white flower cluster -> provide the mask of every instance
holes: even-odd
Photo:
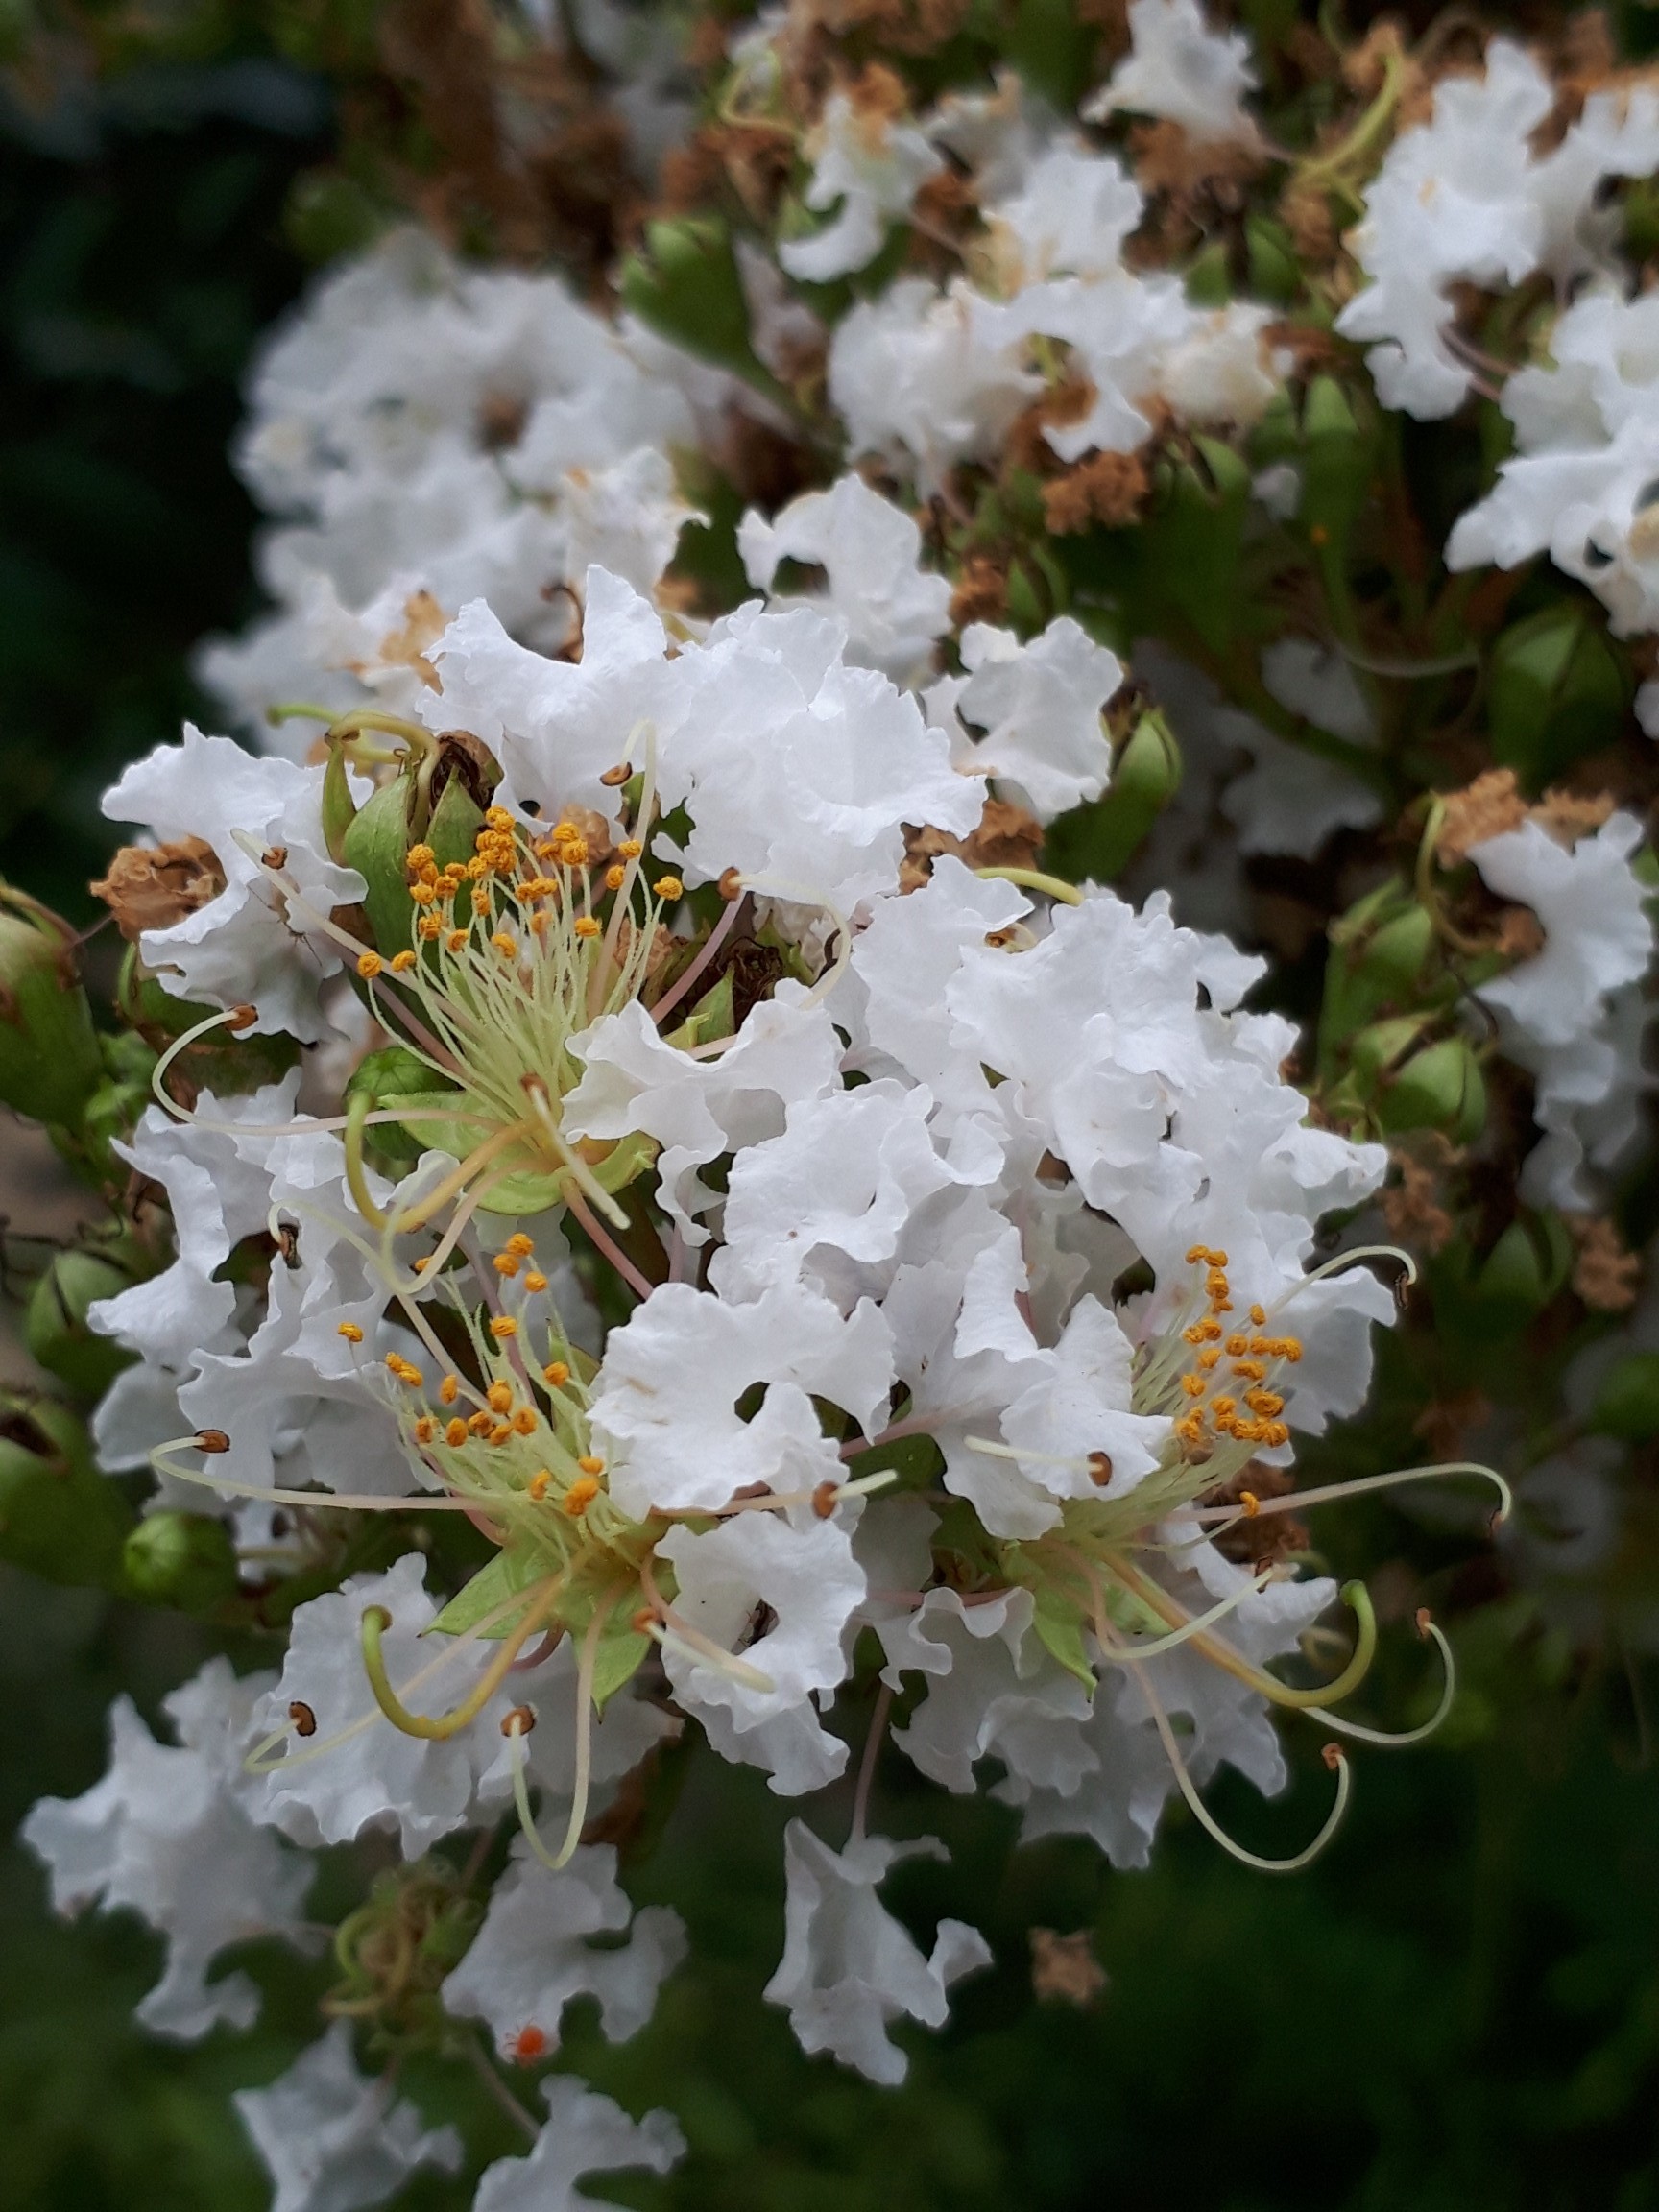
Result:
[[[705,622],[663,585],[689,505],[676,471],[733,386],[545,278],[467,270],[409,232],[326,281],[264,358],[241,465],[276,522],[263,556],[276,613],[202,667],[247,729],[293,709],[262,757],[195,731],[129,769],[104,804],[152,844],[211,855],[208,894],[136,934],[142,964],[216,1036],[295,1039],[303,1063],[278,1082],[150,1108],[121,1154],[172,1210],[173,1263],[92,1310],[134,1358],[94,1421],[102,1466],[157,1470],[153,1509],[219,1513],[253,1589],[301,1588],[280,1668],[239,1680],[217,1660],[168,1702],[176,1745],[117,1706],[109,1774],[28,1820],[60,1908],[131,1906],[169,1939],[145,2020],[181,2037],[253,2017],[256,1986],[219,1955],[260,1935],[306,1944],[310,1854],[374,1836],[397,1864],[365,1908],[431,1937],[433,2011],[514,2068],[555,2054],[567,2004],[589,1995],[610,2038],[640,2032],[687,1941],[673,1911],[634,1908],[589,1821],[686,1726],[789,1799],[849,1787],[786,1830],[784,1953],[767,1987],[804,2045],[889,2083],[905,2073],[896,2021],[937,2026],[990,1945],[952,1918],[925,1951],[878,1895],[896,1863],[944,1846],[870,1832],[886,1737],[927,1783],[1017,1807],[1023,1836],[1086,1835],[1119,1867],[1145,1864],[1164,1805],[1232,1765],[1268,1793],[1288,1781],[1272,1706],[1329,1707],[1362,1678],[1377,1638],[1362,1589],[1353,1660],[1317,1687],[1276,1675],[1340,1596],[1238,1527],[1287,1509],[1292,1442],[1360,1407],[1392,1293],[1319,1231],[1378,1192],[1388,1155],[1314,1123],[1286,1074],[1297,1029],[1243,1003],[1266,967],[1173,911],[1232,925],[1239,854],[1314,859],[1332,833],[1382,818],[1382,722],[1348,656],[1296,632],[1246,646],[1249,696],[1336,742],[1311,759],[1165,645],[1134,650],[1196,771],[1148,848],[1140,902],[978,854],[991,795],[1037,830],[1112,788],[1108,709],[1127,680],[1096,608],[1014,627],[961,617],[914,512],[1030,411],[1056,467],[1262,421],[1289,375],[1265,305],[1195,306],[1180,278],[1124,254],[1147,203],[1125,167],[1009,81],[909,121],[836,86],[804,145],[809,215],[766,271],[817,286],[867,269],[950,157],[985,219],[950,282],[905,275],[844,312],[827,344],[828,418],[854,472],[738,522],[735,546],[756,599]],[[1356,245],[1372,282],[1343,312],[1389,406],[1445,415],[1468,389],[1448,287],[1607,271],[1596,184],[1659,160],[1659,102],[1596,95],[1551,155],[1530,150],[1548,81],[1503,40],[1382,161]],[[1526,1198],[1575,1207],[1633,1134],[1648,924],[1623,812],[1569,848],[1532,819],[1467,848],[1486,888],[1534,910],[1546,941],[1479,993],[1539,1101]],[[1649,302],[1592,290],[1504,394],[1520,451],[1452,540],[1452,563],[1516,562],[1546,545],[1633,630],[1659,606]],[[344,2014],[278,2082],[238,2100],[286,2212],[355,2212],[461,2148],[358,2067]],[[1134,113],[1262,158],[1245,41],[1208,29],[1193,0],[1132,0],[1132,48],[1084,120]],[[475,2212],[581,2203],[581,2174],[679,2156],[679,2129],[549,2076],[531,2151],[484,2174]],[[519,1831],[484,1904],[435,1847]],[[356,2015],[403,2003],[363,1939]],[[1300,488],[1259,478],[1253,520],[1289,517]],[[766,23],[737,57],[751,97],[768,82]]]

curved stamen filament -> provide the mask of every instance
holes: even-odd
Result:
[[[445,1740],[458,1733],[478,1716],[499,1687],[529,1638],[544,1625],[555,1605],[565,1576],[558,1575],[525,1593],[530,1604],[524,1618],[504,1640],[502,1647],[468,1696],[448,1714],[437,1718],[411,1713],[393,1689],[387,1673],[382,1647],[382,1635],[392,1624],[392,1615],[382,1606],[370,1606],[361,1619],[361,1634],[365,1671],[381,1714],[405,1735],[431,1740]]]
[[[1441,1694],[1433,1714],[1417,1727],[1399,1732],[1382,1730],[1328,1713],[1323,1724],[1353,1740],[1381,1746],[1397,1748],[1415,1744],[1432,1736],[1444,1722],[1455,1698],[1456,1683],[1455,1656],[1449,1640],[1435,1622],[1425,1620],[1422,1632],[1436,1644],[1442,1663],[1443,1676]]]
[[[1039,870],[1016,866],[982,866],[974,871],[981,878],[1006,881],[1020,888],[1036,891],[1059,902],[1078,906],[1085,904],[1085,895],[1079,887],[1062,878]]]
[[[1420,1480],[1466,1474],[1481,1477],[1496,1485],[1501,1503],[1493,1521],[1496,1527],[1508,1519],[1514,1507],[1509,1484],[1496,1470],[1478,1462],[1450,1462],[1392,1471],[1386,1474],[1354,1479],[1259,1501],[1251,1517],[1258,1518],[1402,1486]],[[1190,1508],[1190,1518],[1206,1525],[1238,1516],[1235,1505]]]
[[[1225,1671],[1276,1704],[1294,1710],[1315,1710],[1340,1701],[1362,1682],[1374,1659],[1377,1642],[1376,1621],[1368,1593],[1361,1582],[1351,1581],[1341,1586],[1340,1597],[1356,1615],[1358,1629],[1354,1652],[1347,1666],[1331,1682],[1303,1690],[1286,1685],[1255,1666],[1226,1645],[1202,1633],[1191,1639],[1204,1653]],[[1111,1562],[1114,1572],[1174,1629],[1188,1626],[1189,1619],[1174,1600],[1151,1578],[1142,1575],[1125,1558],[1115,1556]]]
[[[1159,1656],[1197,1638],[1262,1590],[1272,1578],[1270,1573],[1264,1573],[1247,1581],[1203,1614],[1190,1618],[1184,1624],[1154,1640],[1130,1646],[1109,1644],[1101,1638],[1103,1656],[1113,1664],[1125,1666]]]
[[[1209,1811],[1186,1765],[1166,1711],[1142,1670],[1137,1669],[1140,1683],[1184,1799],[1202,1827],[1231,1857],[1259,1872],[1289,1874],[1309,1865],[1331,1842],[1344,1815],[1351,1790],[1349,1764],[1337,1745],[1328,1746],[1327,1757],[1337,1774],[1335,1797],[1320,1831],[1303,1850],[1286,1859],[1271,1859],[1250,1851],[1232,1839]]]
[[[601,1599],[584,1635],[578,1666],[575,1767],[572,1802],[565,1838],[558,1854],[550,1854],[541,1840],[530,1807],[521,1725],[516,1716],[508,1725],[515,1802],[520,1826],[535,1856],[551,1871],[560,1872],[575,1854],[586,1819],[590,1788],[593,1690],[600,1632],[615,1602]]]

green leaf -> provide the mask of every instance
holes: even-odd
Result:
[[[1084,1617],[1078,1604],[1050,1588],[1039,1588],[1035,1593],[1034,1625],[1040,1641],[1056,1660],[1094,1693],[1096,1678],[1086,1654],[1083,1639]]]
[[[509,1599],[545,1577],[549,1565],[528,1546],[518,1545],[501,1551],[465,1584],[430,1625],[433,1632],[460,1634],[506,1603]],[[487,1639],[500,1639],[508,1633],[522,1611],[521,1607],[480,1633]]]

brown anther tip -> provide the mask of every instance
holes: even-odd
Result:
[[[1096,1486],[1104,1487],[1111,1482],[1114,1471],[1111,1457],[1102,1451],[1094,1451],[1088,1455],[1088,1470],[1091,1479]]]
[[[218,1429],[207,1429],[198,1431],[195,1440],[197,1448],[204,1454],[211,1455],[223,1455],[230,1450],[230,1440],[227,1432]]]
[[[1334,1742],[1329,1742],[1322,1747],[1321,1756],[1327,1767],[1334,1772],[1337,1771],[1344,1762],[1345,1754],[1341,1746]]]
[[[626,783],[631,778],[634,772],[631,763],[624,761],[617,764],[600,774],[599,780],[602,785],[608,788],[616,788]]]
[[[657,1615],[650,1606],[642,1606],[632,1617],[630,1625],[635,1633],[642,1634],[647,1633],[657,1621]]]
[[[839,1484],[834,1479],[826,1479],[814,1488],[811,1498],[811,1509],[814,1515],[821,1520],[828,1520],[833,1515],[839,1495]]]
[[[227,1025],[234,1031],[239,1031],[252,1025],[257,1019],[257,1008],[251,1004],[241,1004],[234,1008],[227,1018]]]
[[[318,1724],[316,1716],[312,1708],[302,1701],[295,1700],[288,1705],[288,1715],[296,1733],[302,1738],[309,1738],[315,1735]]]
[[[743,894],[744,888],[739,872],[734,866],[724,871],[718,879],[717,889],[722,900],[729,903],[737,901]]]
[[[527,1705],[520,1704],[513,1707],[504,1715],[500,1723],[500,1732],[507,1737],[529,1733],[536,1725],[536,1715],[534,1709]]]
[[[1426,1640],[1433,1618],[1430,1608],[1425,1606],[1417,1609],[1413,1617],[1415,1629],[1420,1639]]]
[[[278,871],[286,867],[288,858],[288,848],[279,845],[266,849],[261,857],[261,866],[274,871]]]

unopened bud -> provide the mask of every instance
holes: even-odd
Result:
[[[123,1552],[124,1582],[132,1595],[147,1603],[169,1606],[193,1614],[209,1614],[237,1594],[239,1575],[234,1545],[225,1523],[210,1516],[165,1510],[148,1516],[128,1535]]]
[[[0,1557],[60,1583],[111,1586],[118,1580],[122,1544],[133,1518],[118,1488],[93,1467],[85,1429],[68,1407],[53,1400],[8,1393],[0,1396]]]
[[[1383,1087],[1377,1111],[1382,1127],[1392,1134],[1417,1128],[1433,1128],[1446,1134],[1455,1144],[1468,1144],[1479,1135],[1485,1121],[1485,1089],[1480,1070],[1466,1040],[1458,1037],[1444,1039],[1413,1055]]]
[[[133,1357],[110,1336],[94,1332],[87,1315],[95,1303],[117,1296],[149,1272],[134,1248],[132,1261],[94,1249],[71,1249],[58,1254],[36,1285],[26,1310],[25,1340],[33,1359],[81,1397],[98,1399]]]
[[[65,922],[23,896],[0,885],[0,1102],[33,1119],[51,1124],[76,1123],[105,1072],[85,994],[78,977],[73,932]]]

